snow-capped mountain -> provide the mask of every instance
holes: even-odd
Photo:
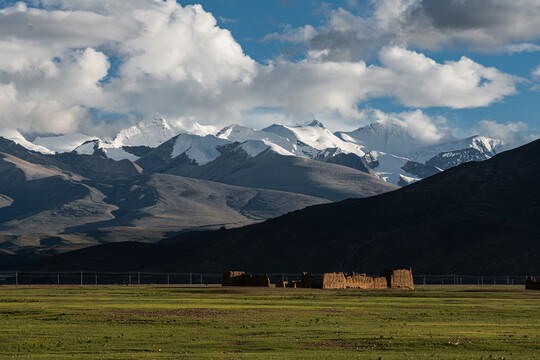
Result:
[[[373,150],[393,154],[400,156],[406,156],[411,149],[418,148],[418,140],[411,136],[406,126],[396,122],[389,122],[375,121],[373,123],[350,132],[336,132],[335,135],[345,142],[356,144],[368,150],[366,152]]]
[[[434,166],[428,165],[412,161],[406,158],[382,152],[372,151],[365,155],[364,159],[375,173],[384,181],[401,186],[409,184],[440,172],[441,171]]]
[[[217,158],[222,154],[218,151],[218,147],[231,143],[227,140],[218,138],[212,135],[207,135],[203,137],[195,135],[185,134],[179,134],[176,138],[171,154],[171,158],[175,158],[183,154],[184,155],[198,165],[202,165],[211,162]]]
[[[504,148],[502,141],[481,136],[474,136],[460,140],[440,141],[436,144],[428,145],[412,136],[406,124],[396,121],[378,121],[350,132],[331,132],[319,121],[300,126],[288,126],[275,124],[259,130],[233,124],[219,130],[212,126],[205,126],[194,123],[186,125],[180,120],[167,120],[161,117],[143,120],[137,124],[119,132],[111,142],[81,134],[36,138],[33,143],[29,142],[18,132],[7,133],[7,137],[32,150],[47,154],[75,151],[79,154],[99,155],[116,160],[137,161],[141,156],[163,144],[168,143],[154,159],[173,159],[179,157],[194,165],[203,165],[215,160],[221,155],[220,146],[230,145],[227,151],[241,151],[248,157],[254,157],[266,151],[281,155],[318,160],[358,169],[365,168],[362,162],[372,163],[368,172],[372,171],[383,180],[398,185],[408,184],[460,163],[489,158]],[[467,149],[473,149],[479,153],[461,152]]]
[[[344,141],[325,128],[323,124],[316,120],[305,126],[296,126],[292,127],[283,125],[274,124],[262,130],[263,131],[273,133],[286,140],[307,145],[319,151],[319,156],[322,154],[321,151],[326,151],[330,149],[337,149],[341,152],[348,153],[352,153],[362,157],[365,153],[362,147],[350,142]]]
[[[78,133],[74,134],[64,135],[59,136],[43,137],[37,137],[32,143],[36,145],[41,146],[49,150],[54,153],[59,153],[70,152],[84,143],[88,141],[99,140],[96,136],[90,136]]]
[[[80,155],[101,155],[110,159],[118,161],[126,159],[132,161],[136,161],[139,157],[133,154],[128,152],[122,147],[116,148],[113,144],[97,139],[93,140],[89,140],[85,142],[73,150],[76,153]]]
[[[20,145],[29,150],[35,151],[44,154],[51,154],[54,152],[47,148],[38,144],[28,141],[21,133],[16,130],[12,129],[0,129],[0,137],[10,140],[19,145]]]
[[[314,159],[323,159],[339,153],[352,153],[362,157],[364,154],[360,147],[350,143],[345,142],[338,138],[327,129],[319,121],[315,121],[307,125],[291,127],[277,124],[272,125],[262,130],[257,130],[237,125],[228,126],[219,131],[215,136],[233,141],[242,142],[257,140],[263,143],[273,151],[279,154]],[[256,148],[262,149],[260,142]]]
[[[477,162],[486,160],[490,158],[490,156],[482,152],[477,149],[471,147],[471,148],[441,153],[430,159],[426,161],[426,165],[431,165],[439,168],[445,170],[463,163],[475,161]]]
[[[116,154],[116,158],[121,157],[123,152],[112,151],[111,149],[119,149],[125,147],[144,146],[153,148],[158,146],[173,137],[181,133],[193,134],[203,136],[216,133],[217,128],[211,125],[201,125],[197,123],[193,123],[189,125],[184,124],[181,120],[172,121],[161,117],[157,117],[152,119],[144,119],[135,125],[120,131],[112,141],[105,141],[97,137],[78,133],[67,135],[44,137],[37,137],[33,142],[29,142],[20,134],[12,130],[2,136],[19,143],[29,149],[35,151],[45,154],[71,152],[86,142],[96,140],[101,148],[108,149],[107,152]],[[133,159],[129,155],[125,159]]]
[[[442,153],[456,151],[470,148],[475,149],[481,153],[490,157],[491,157],[502,150],[504,145],[501,140],[489,138],[484,136],[473,136],[465,139],[424,147],[408,153],[408,157],[412,160],[420,162],[424,162]]]

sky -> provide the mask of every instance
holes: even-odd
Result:
[[[185,123],[195,122],[223,126],[233,123],[260,128],[276,123],[291,125],[320,120],[331,130],[352,130],[375,121],[391,121],[404,124],[430,142],[476,134],[499,138],[514,146],[538,138],[540,131],[540,0],[345,0],[325,1],[303,0],[204,0],[200,1],[122,0],[34,0],[23,2],[0,0],[0,129],[14,129],[28,137],[79,133],[107,137],[142,119],[158,116]]]

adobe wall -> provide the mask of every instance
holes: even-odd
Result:
[[[525,285],[526,290],[540,290],[540,282],[537,282],[535,278],[531,276],[529,276],[526,281],[526,287]]]
[[[355,289],[374,289],[374,279],[365,275],[367,274],[347,273],[339,272],[337,273],[327,273],[323,274],[322,289],[344,289],[348,288]]]
[[[376,289],[388,289],[387,280],[385,277],[376,277],[374,278],[373,279],[373,288]]]
[[[345,276],[343,272],[338,272],[340,273],[324,273],[323,275],[322,284],[322,288],[325,289],[345,289],[346,287],[346,281]]]
[[[381,277],[386,277],[387,283],[388,288],[397,289],[401,289],[414,290],[414,284],[411,267],[395,267],[394,270],[386,270],[381,271]]]
[[[322,289],[345,289],[349,288],[354,289],[384,289],[388,288],[397,289],[403,289],[414,290],[414,284],[411,267],[397,267],[392,270],[383,270],[380,277],[369,277],[365,274],[337,272],[335,273],[327,273],[323,274]]]

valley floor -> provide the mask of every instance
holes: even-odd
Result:
[[[540,359],[540,292],[525,291],[522,286],[420,286],[414,291],[366,291],[358,290],[336,291],[312,289],[242,288],[158,286],[60,286],[1,286],[0,291],[0,358],[65,359],[290,359]]]

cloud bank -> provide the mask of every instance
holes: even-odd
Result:
[[[299,61],[276,59],[267,64],[258,63],[246,54],[228,30],[219,27],[215,18],[199,5],[181,6],[174,1],[148,0],[112,1],[98,0],[75,1],[61,0],[32,1],[34,7],[21,3],[0,10],[0,125],[28,134],[66,134],[82,131],[89,133],[93,127],[106,133],[107,124],[94,124],[95,114],[111,114],[120,119],[137,118],[159,114],[174,118],[180,117],[203,123],[224,124],[243,121],[243,115],[259,108],[275,108],[289,116],[303,117],[332,113],[342,118],[361,119],[358,104],[373,98],[388,97],[409,108],[447,107],[457,109],[487,106],[515,93],[518,78],[464,57],[457,61],[437,62],[418,51],[409,50],[407,43],[413,43],[428,48],[463,38],[473,47],[484,37],[493,34],[492,47],[537,39],[535,33],[520,26],[507,36],[500,35],[494,22],[482,21],[484,32],[471,27],[473,20],[460,23],[445,23],[430,1],[385,0],[377,2],[372,18],[362,18],[342,9],[332,11],[328,25],[323,30],[307,26],[300,29],[286,28],[284,34],[269,37],[291,42],[310,42],[309,56]],[[535,26],[535,8],[522,1],[521,11],[508,13],[511,17]],[[431,43],[417,30],[421,25],[437,33],[435,42]],[[361,56],[368,47],[375,49],[376,62],[368,64]],[[448,12],[456,11],[458,2],[474,7],[477,1],[448,1]],[[492,17],[507,11],[504,3],[492,0],[494,7]],[[401,34],[381,47],[379,37]],[[477,41],[467,33],[479,34]]]

